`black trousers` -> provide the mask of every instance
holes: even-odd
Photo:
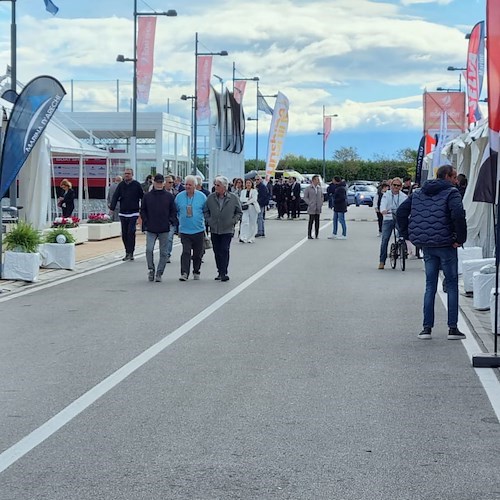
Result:
[[[313,224],[314,222],[315,232],[315,236],[318,238],[319,234],[320,214],[309,214],[308,229],[308,236],[311,237],[312,235],[312,230]]]
[[[199,274],[202,261],[202,257],[204,252],[204,231],[198,233],[192,234],[180,233],[180,237],[183,250],[181,256],[181,274],[190,274],[190,265],[192,259],[193,265],[193,271],[195,274]]]
[[[300,197],[289,201],[290,202],[291,210],[291,216],[292,218],[296,218],[300,216]]]
[[[122,239],[126,254],[133,254],[135,249],[136,233],[136,225],[138,217],[136,216],[130,217],[126,217],[120,216]]]
[[[228,271],[228,267],[230,255],[230,246],[233,235],[232,233],[220,234],[216,234],[212,232],[211,234],[211,238],[217,269],[220,276],[227,275]]]

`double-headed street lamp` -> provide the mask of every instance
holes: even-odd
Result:
[[[321,135],[323,137],[322,146],[322,152],[323,172],[322,176],[323,178],[323,182],[326,182],[326,153],[325,155],[326,149],[326,139],[327,139],[325,127],[326,122],[326,118],[329,118],[338,117],[338,114],[334,114],[328,115],[325,114],[325,106],[323,106],[323,125],[322,132],[317,132],[317,135]]]
[[[448,66],[447,69],[449,71],[459,71],[459,90],[457,91],[461,92],[462,91],[461,87],[462,77],[462,71],[466,71],[467,68],[461,68],[452,66]]]
[[[215,55],[222,56],[228,56],[228,52],[225,50],[218,52],[198,52],[198,31],[195,34],[195,82],[194,105],[193,134],[193,152],[194,156],[193,161],[193,174],[196,175],[197,173],[197,121],[198,99],[198,56],[211,56]]]
[[[234,91],[234,81],[255,81],[256,83],[257,106],[256,113],[256,118],[248,118],[249,121],[255,121],[256,123],[256,166],[257,168],[258,156],[258,136],[259,130],[258,107],[258,103],[259,85],[260,77],[256,76],[248,78],[235,78],[235,64],[233,61],[233,93]]]
[[[158,16],[177,17],[177,11],[172,9],[171,10],[160,12],[137,12],[137,0],[134,0],[134,10],[133,14],[134,20],[134,27],[133,58],[125,58],[123,55],[119,54],[116,59],[117,62],[133,62],[133,66],[132,113],[132,125],[131,148],[131,166],[135,173],[136,172],[137,160],[137,20],[139,16]]]

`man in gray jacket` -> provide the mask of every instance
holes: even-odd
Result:
[[[228,270],[231,240],[234,234],[235,226],[242,216],[242,208],[238,197],[227,190],[229,182],[227,178],[223,176],[217,176],[214,181],[215,191],[208,196],[204,211],[206,221],[210,228],[211,239],[218,272],[215,280],[224,281],[229,281]]]

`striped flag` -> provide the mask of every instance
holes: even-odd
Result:
[[[44,0],[45,6],[46,6],[46,10],[53,15],[56,15],[59,9],[51,0]]]

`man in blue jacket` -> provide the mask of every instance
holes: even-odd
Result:
[[[464,339],[465,335],[458,330],[458,267],[457,248],[463,245],[467,237],[466,219],[461,197],[456,185],[458,172],[450,165],[440,166],[437,172],[437,179],[426,181],[420,190],[415,192],[401,204],[397,211],[397,219],[401,236],[423,249],[426,278],[423,313],[423,328],[418,337],[422,339],[430,339],[434,322],[434,304],[438,281],[439,270],[443,269],[447,290],[449,339]]]

